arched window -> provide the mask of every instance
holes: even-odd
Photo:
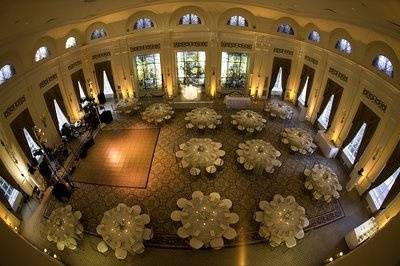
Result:
[[[312,31],[309,33],[308,40],[318,43],[320,42],[320,34],[316,31]]]
[[[16,73],[15,68],[11,65],[7,64],[0,68],[0,85],[2,84],[13,77]]]
[[[99,39],[101,38],[105,38],[107,35],[106,30],[105,32],[104,28],[98,28],[94,30],[91,35],[91,40]]]
[[[277,29],[277,32],[283,33],[285,34],[294,35],[294,31],[292,27],[288,24],[280,24]]]
[[[339,39],[334,47],[343,53],[347,54],[351,54],[352,50],[352,49],[351,45],[349,41],[345,39]]]
[[[37,49],[39,50],[36,51],[35,58],[35,62],[37,62],[46,58],[50,56],[50,51],[47,46],[43,46]]]
[[[68,49],[76,46],[77,44],[77,39],[74,37],[72,36],[68,38],[67,39],[65,43],[65,48]]]
[[[244,17],[235,15],[237,16],[234,16],[230,17],[227,23],[227,24],[231,26],[248,27],[248,22]]]
[[[153,22],[150,18],[144,17],[139,19],[134,23],[134,30],[141,29],[145,29],[154,27],[154,23]]]
[[[195,14],[186,14],[180,18],[179,23],[181,25],[198,24],[202,24],[201,19]]]
[[[391,61],[386,57],[382,55],[378,55],[373,61],[372,64],[374,67],[380,71],[384,72],[387,76],[393,78],[393,65]]]

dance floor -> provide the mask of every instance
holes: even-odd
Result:
[[[223,125],[215,131],[199,132],[185,128],[184,118],[186,111],[177,109],[175,117],[160,129],[146,189],[133,188],[146,186],[145,177],[154,148],[152,143],[157,139],[158,131],[151,125],[142,124],[139,115],[130,120],[115,121],[95,139],[96,144],[89,152],[89,157],[83,161],[77,170],[76,188],[69,203],[76,210],[80,210],[83,216],[82,221],[85,231],[96,236],[96,227],[100,222],[104,212],[123,202],[130,206],[137,204],[142,206],[143,210],[151,216],[151,226],[154,231],[154,238],[146,243],[147,246],[178,248],[188,248],[187,243],[176,235],[179,224],[171,220],[170,215],[173,210],[177,209],[176,202],[179,198],[189,198],[193,191],[199,190],[207,194],[215,191],[221,194],[221,197],[231,199],[233,203],[232,211],[239,214],[240,220],[236,227],[239,237],[228,242],[227,246],[257,243],[263,241],[258,235],[258,226],[253,217],[260,200],[272,200],[274,194],[293,195],[298,203],[306,209],[306,214],[310,221],[307,232],[345,217],[345,213],[340,202],[351,200],[344,190],[340,199],[329,203],[314,200],[310,192],[304,188],[304,168],[310,168],[316,163],[322,163],[329,166],[337,173],[342,184],[345,184],[348,177],[336,160],[327,159],[318,151],[311,155],[302,155],[289,152],[289,148],[280,142],[280,133],[284,127],[301,127],[316,133],[309,123],[299,122],[296,116],[291,121],[273,120],[268,119],[266,129],[255,135],[242,134],[230,124],[230,115],[237,111],[226,109],[222,106],[213,106],[223,117]],[[224,168],[213,177],[203,176],[194,178],[186,171],[179,168],[174,154],[179,144],[195,137],[206,137],[222,143],[222,149],[226,151]],[[280,160],[284,163],[273,174],[258,176],[246,172],[237,164],[235,151],[239,143],[252,138],[258,138],[271,142],[282,154]],[[115,144],[130,153],[134,150],[134,154],[140,151],[146,158],[142,164],[145,168],[137,182],[133,177],[137,175],[138,166],[123,163],[130,169],[114,168],[111,178],[102,177],[101,171],[107,171],[112,155],[106,154]],[[45,212],[46,217],[52,210],[61,205],[52,197]],[[95,157],[96,163],[91,165],[91,157]],[[263,113],[261,108],[255,111]],[[128,154],[120,157],[130,157]]]
[[[146,188],[155,149],[159,133],[159,129],[153,128],[147,129],[123,129],[103,130],[95,140],[95,145],[89,149],[88,155],[85,159],[81,160],[79,166],[73,176],[73,181],[76,182],[102,185],[137,188]]]

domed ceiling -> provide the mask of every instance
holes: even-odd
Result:
[[[0,42],[6,42],[30,33],[45,31],[63,25],[91,20],[97,17],[130,8],[156,4],[176,2],[186,2],[184,1],[171,1],[167,0],[161,1],[139,0],[66,0],[62,1],[46,0],[35,1],[27,0],[3,0],[0,12],[0,19],[2,27],[0,29]],[[313,0],[249,0],[245,1],[241,0],[231,0],[225,2],[241,4],[245,2],[258,6],[270,8],[290,14],[301,15],[320,18],[327,18],[351,23],[383,32],[395,38],[400,39],[400,1],[394,0],[376,1],[378,0],[349,0],[345,1]],[[210,0],[203,0],[200,2],[215,2]]]

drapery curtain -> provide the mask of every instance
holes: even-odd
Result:
[[[331,112],[329,118],[329,123],[327,128],[329,128],[334,118],[339,105],[343,90],[343,88],[339,85],[330,79],[328,79],[326,87],[324,91],[323,97],[319,110],[317,114],[317,118],[319,118],[329,101],[331,96],[334,95],[334,97]]]
[[[313,82],[315,71],[314,69],[306,65],[304,65],[302,70],[302,74],[301,74],[299,87],[298,91],[298,95],[296,95],[296,101],[303,89],[306,83],[307,79],[307,77],[309,78],[308,81],[306,93],[305,102],[305,107],[308,107],[308,101],[313,83]]]
[[[54,124],[57,129],[59,128],[58,123],[57,115],[54,103],[54,99],[56,100],[59,106],[66,117],[67,117],[68,121],[70,121],[70,119],[68,116],[67,110],[66,110],[61,92],[61,91],[58,84],[57,84],[44,93],[44,97],[46,104],[48,110],[51,116],[52,120]]]
[[[387,180],[400,166],[400,142],[399,142],[392,153],[386,164],[379,175],[375,180],[376,181],[372,182],[368,191],[375,189],[377,187]],[[400,179],[398,176],[395,182],[389,192],[382,204],[381,209],[386,208],[389,203],[396,197],[399,192],[400,194]]]
[[[31,151],[28,144],[23,131],[24,127],[29,132],[32,137],[34,137],[33,127],[35,126],[32,118],[29,112],[28,108],[27,108],[23,111],[11,122],[10,126],[17,141],[25,155],[32,164],[32,161],[35,165],[37,163],[36,159],[32,156]]]
[[[359,148],[357,153],[355,157],[354,165],[358,161],[368,145],[373,136],[380,121],[380,118],[369,108],[361,101],[360,104],[352,122],[352,125],[342,145],[342,148],[345,148],[353,139],[362,125],[366,122],[366,129]]]
[[[289,59],[274,57],[273,65],[272,67],[270,84],[269,89],[268,98],[271,98],[271,93],[273,88],[279,72],[279,68],[282,67],[282,99],[284,99],[285,92],[287,87],[287,82],[290,74],[291,64],[291,60]]]
[[[106,61],[97,63],[94,64],[96,76],[100,91],[104,93],[104,84],[103,71],[105,71],[111,87],[114,93],[114,98],[118,97],[117,96],[112,71],[111,61]]]
[[[71,74],[71,78],[73,85],[74,91],[78,102],[80,103],[80,98],[81,100],[80,94],[78,82],[80,82],[80,83],[85,94],[87,96],[89,95],[86,87],[86,83],[84,74],[82,69],[79,70]]]

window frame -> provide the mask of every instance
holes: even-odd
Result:
[[[200,16],[195,13],[190,13],[190,12],[181,16],[178,22],[178,25],[202,25],[203,23],[203,22]],[[185,17],[185,16],[189,16],[189,23],[184,23]],[[198,19],[197,20],[197,23],[192,23],[194,22],[194,18]]]
[[[5,83],[11,79],[16,75],[16,71],[14,66],[10,64],[4,64],[0,69],[0,85],[4,84]],[[8,73],[6,73],[6,70],[9,70]],[[10,69],[5,69],[8,68]],[[8,75],[5,75],[6,74]]]
[[[249,23],[245,16],[239,15],[233,15],[228,18],[227,25],[229,26],[238,27],[242,27],[244,28],[249,27]],[[236,18],[236,23],[232,23],[232,19],[235,18]],[[243,25],[240,25],[240,19],[244,20],[243,21]]]
[[[135,55],[133,59],[135,66],[136,73],[136,77],[138,85],[139,90],[144,91],[159,91],[163,89],[162,69],[161,62],[161,57],[160,53],[154,52],[156,53],[139,54]],[[151,64],[156,71],[155,76],[156,77],[152,78],[155,82],[156,86],[152,87],[142,86],[141,83],[146,84],[147,77],[144,77],[143,80],[139,77],[139,71],[138,58],[141,57],[147,58],[152,56],[153,58],[153,62],[146,62],[142,65],[147,66]],[[156,58],[158,55],[158,59]]]
[[[250,61],[250,54],[245,52],[222,51],[221,54],[221,75],[220,73],[221,86],[223,90],[232,90],[245,91],[247,86]],[[239,75],[236,73],[230,77],[229,78],[228,73],[231,66],[238,62],[236,62],[229,60],[234,56],[238,56],[236,55],[240,55],[239,66],[238,68],[240,72],[241,71],[244,57],[246,58],[245,67],[245,72],[243,73],[239,73]],[[240,85],[242,83],[240,80],[240,75],[244,75],[243,80],[244,78],[243,86],[234,86],[226,87],[226,86],[228,79],[235,80],[239,80],[238,84]],[[226,54],[227,58],[226,63],[223,62],[224,58],[224,54]],[[223,68],[225,64],[226,65],[226,69],[224,72]],[[239,76],[239,79],[237,77],[234,79],[235,76]],[[225,72],[225,76],[223,76],[224,74]]]
[[[387,57],[381,54],[375,57],[372,62],[372,66],[377,70],[382,73],[386,75],[387,77],[392,78],[394,77],[394,67],[392,61]],[[384,66],[382,66],[381,67],[380,62],[381,59],[385,61],[381,63],[384,63]]]
[[[308,40],[314,43],[320,43],[321,37],[319,32],[315,30],[313,30],[309,32],[308,36]],[[314,36],[318,38],[314,38],[311,36]]]
[[[343,54],[347,55],[351,55],[353,51],[353,48],[350,41],[344,38],[339,38],[336,43],[334,48]],[[346,47],[343,47],[344,46]]]
[[[65,49],[70,49],[78,46],[78,39],[74,36],[70,36],[66,39],[65,44]],[[69,39],[70,40],[72,39],[74,40],[74,44],[67,47]]]
[[[90,40],[93,41],[106,38],[108,37],[108,34],[105,28],[103,27],[98,27],[94,28],[91,32],[90,36]],[[95,32],[101,32],[98,34],[100,34],[99,36],[95,36]]]
[[[51,55],[50,48],[49,50],[48,46],[41,46],[36,50],[34,58],[35,62],[39,62],[49,58]],[[43,53],[46,52],[46,54]]]
[[[200,87],[202,90],[205,89],[206,81],[207,54],[206,50],[193,50],[191,51],[177,51],[176,54],[176,63],[177,79],[178,87],[183,86],[192,85],[196,87]],[[191,77],[189,76],[190,79],[199,81],[197,82],[198,83],[193,82],[185,83],[185,78],[187,78],[187,76],[186,75],[182,76],[180,74],[179,68],[181,67],[179,62],[182,62],[183,66],[183,72],[187,74],[186,69],[191,67],[190,66],[186,66],[192,62],[186,58],[188,57],[188,53],[197,53],[197,56],[196,56],[198,60],[192,61],[196,65],[197,69],[200,69],[204,72],[200,74],[200,77]],[[200,58],[200,53],[204,53],[204,63]],[[178,54],[180,53],[183,55],[183,61],[180,61]],[[180,80],[183,78],[183,81]]]
[[[295,34],[295,32],[293,26],[288,23],[282,23],[278,25],[277,30],[278,33],[286,34],[292,36],[296,35]]]
[[[133,29],[134,31],[141,30],[148,30],[154,28],[155,26],[154,22],[152,18],[146,16],[142,16],[137,19],[136,20],[133,24]],[[143,28],[142,26],[138,27],[139,23],[139,21],[144,21]],[[150,26],[146,27],[145,22],[147,19],[150,23]]]

